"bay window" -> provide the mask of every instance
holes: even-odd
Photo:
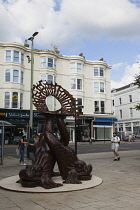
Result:
[[[21,71],[20,83],[23,84],[23,71]]]
[[[103,82],[94,82],[94,93],[105,93],[105,83]]]
[[[43,68],[47,67],[54,68],[56,64],[56,62],[54,58],[41,57],[41,67]]]
[[[82,73],[83,75],[83,64],[82,63],[72,62],[70,64],[70,72],[73,73]]]
[[[8,69],[6,70],[5,71],[5,82],[10,82],[10,75],[11,73],[9,69]]]
[[[6,62],[11,62],[11,51],[10,50],[6,50]]]
[[[17,70],[13,70],[13,82],[19,82],[19,71]]]
[[[51,67],[52,69],[53,65],[53,58],[48,58],[48,67]]]
[[[20,109],[23,109],[23,93],[20,93]]]
[[[5,72],[5,82],[13,82],[23,84],[24,76],[24,72],[20,70],[14,70],[6,69]]]
[[[18,92],[13,92],[12,95],[12,108],[18,108]]]
[[[21,53],[21,64],[24,64],[24,55],[25,54]]]
[[[5,103],[4,108],[10,108],[10,92],[5,92]]]
[[[46,67],[46,57],[42,57],[41,60],[41,67]]]
[[[13,63],[14,62],[19,62],[19,51],[14,51]]]
[[[82,90],[82,79],[75,78],[71,78],[71,89]]]
[[[41,74],[41,79],[43,83],[44,83],[46,80],[49,84],[54,83],[54,76],[53,75]]]
[[[24,53],[23,53],[19,51],[7,50],[5,52],[6,57],[5,55],[5,61],[7,62],[11,62],[22,63],[20,64],[24,65]]]
[[[101,67],[95,67],[93,68],[94,74],[93,72],[94,76],[104,77],[104,69]]]
[[[8,91],[4,93],[4,108],[10,109],[12,108],[17,109],[21,108],[19,109],[23,109],[23,93],[17,92],[18,91],[11,92],[9,91],[8,93]]]

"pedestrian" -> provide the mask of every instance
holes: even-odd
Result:
[[[131,136],[131,142],[135,142],[135,135],[133,133]]]
[[[26,165],[26,163],[24,161],[24,150],[27,143],[27,141],[26,136],[23,136],[21,140],[20,138],[19,146],[20,156],[20,165]]]
[[[35,155],[36,151],[39,140],[39,136],[40,135],[36,134],[34,136],[34,143],[29,143],[28,148],[30,145],[29,152],[32,151],[35,157]],[[32,146],[32,150],[31,148]]]
[[[128,139],[130,143],[132,137],[130,133],[129,136],[129,138]]]
[[[115,131],[113,134],[113,136],[111,140],[111,147],[114,153],[114,161],[119,161],[120,159],[120,157],[118,152],[120,144],[120,140],[119,135],[118,137]]]

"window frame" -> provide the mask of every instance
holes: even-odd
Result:
[[[19,51],[14,50],[13,55],[13,62],[18,63],[19,63],[20,53]],[[16,54],[17,54],[17,55],[16,56]]]
[[[93,76],[96,77],[105,77],[105,69],[102,67],[93,67]]]
[[[105,82],[94,82],[93,87],[94,85],[94,90],[93,88],[94,92],[95,93],[103,93],[104,95],[105,91]],[[102,89],[101,84],[103,84],[103,92]],[[97,84],[98,84],[98,85],[97,86]]]
[[[4,108],[11,109],[23,109],[23,105],[24,93],[22,92],[16,91],[16,90],[14,91],[5,91],[4,94],[4,103],[3,101],[4,105]],[[13,94],[16,94],[17,96],[17,98],[13,99]],[[13,100],[16,100],[16,103],[14,104],[13,105]],[[6,95],[7,93],[7,97]]]
[[[129,95],[129,101],[131,104],[132,100],[132,95]]]
[[[11,70],[10,69],[6,69],[5,72],[5,82],[11,82]],[[7,71],[9,71],[9,81],[7,81],[7,76],[8,78],[7,74]]]
[[[83,73],[83,63],[81,62],[70,62],[70,73],[84,74]],[[80,67],[79,68],[79,66],[80,66]]]
[[[6,50],[6,55],[5,60],[7,62],[11,62],[12,58],[11,60],[12,56],[12,51],[10,50]],[[10,52],[10,57],[8,54],[7,56],[7,52]],[[10,58],[10,60],[8,59],[6,58]]]
[[[105,100],[94,100],[94,111],[95,115],[97,113],[105,114]],[[102,101],[104,105],[103,107],[102,105]],[[103,109],[103,110],[102,111],[102,109]]]
[[[10,96],[10,91],[6,91],[4,94],[4,108],[8,109],[12,107],[10,107],[10,103],[11,99],[10,101],[11,94]],[[9,93],[9,99],[6,99],[6,93]],[[8,107],[7,104],[7,100],[8,102]]]
[[[122,110],[122,109],[119,110],[120,118],[121,120],[122,118],[122,113],[123,115]]]
[[[14,68],[13,72],[13,83],[19,83],[19,70],[15,69]],[[17,75],[14,74],[16,71],[17,73]],[[17,81],[14,80],[18,79],[17,80]]]
[[[133,108],[131,107],[130,106],[129,111],[130,118],[133,118]]]
[[[83,90],[83,79],[82,78],[73,77],[70,79],[70,88],[71,90],[80,90],[80,91]],[[78,80],[81,81],[81,84],[78,84]],[[75,88],[72,88],[72,85],[74,85]],[[73,84],[72,84],[72,79],[74,81]],[[81,87],[81,89],[80,88],[78,88],[78,86]],[[74,80],[75,80],[75,81]]]

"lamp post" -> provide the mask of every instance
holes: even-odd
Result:
[[[34,37],[40,32],[36,32],[29,38],[27,39],[30,40],[32,44],[31,45],[31,61],[30,59],[31,63],[31,77],[30,92],[30,120],[29,124],[30,130],[29,128],[30,139],[32,136],[33,120],[33,111],[32,96],[33,81],[33,77],[34,63]]]

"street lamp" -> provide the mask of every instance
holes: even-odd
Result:
[[[31,63],[31,79],[30,90],[31,88],[30,93],[30,120],[29,124],[30,130],[29,128],[30,138],[32,137],[33,120],[33,111],[32,96],[33,81],[33,77],[34,63],[34,37],[40,32],[36,32],[29,38],[27,39],[30,40],[32,42],[31,49],[31,61],[30,59]]]

